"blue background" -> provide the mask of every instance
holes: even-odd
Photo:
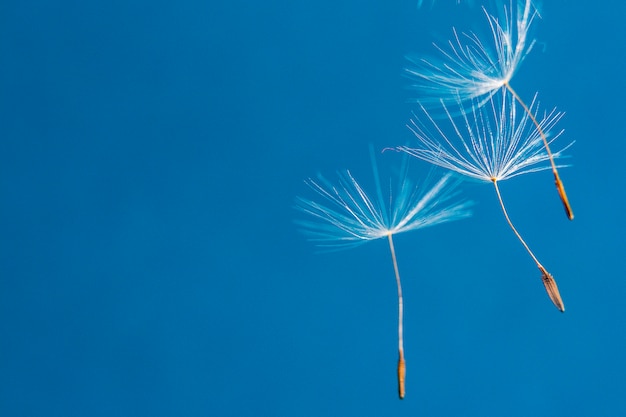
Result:
[[[504,221],[493,192],[487,184],[466,184],[462,194],[476,202],[474,217],[396,237],[396,247],[405,290],[406,400],[396,399],[396,291],[388,248],[383,240],[350,250],[321,255],[295,228],[294,196],[307,194],[304,178],[347,168],[367,183],[370,177],[369,143],[378,148],[412,143],[405,125],[411,111],[409,81],[402,76],[406,53],[432,54],[431,41],[449,39],[452,28],[480,27],[484,22],[477,7],[443,0],[417,8],[416,1],[128,1],[2,2],[0,15],[0,415],[5,416],[526,416],[626,416],[626,346],[623,160],[626,150],[623,3],[604,8],[585,2],[551,0],[544,5],[534,33],[539,42],[512,82],[524,98],[539,90],[542,104],[565,111],[563,145],[573,140],[571,167],[561,172],[577,218],[567,221],[548,172],[519,177],[500,185],[514,222],[559,284],[567,312],[560,314],[545,295],[538,271]],[[430,167],[417,161],[417,170],[427,176]],[[381,156],[392,167],[395,155]]]

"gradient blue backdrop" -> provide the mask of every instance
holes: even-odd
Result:
[[[535,30],[538,43],[513,82],[524,98],[539,90],[542,104],[565,111],[563,144],[573,140],[571,167],[561,172],[577,217],[567,222],[548,171],[504,182],[501,188],[515,222],[559,284],[567,310],[561,315],[546,297],[536,268],[503,220],[491,186],[468,184],[462,193],[477,203],[473,218],[397,237],[396,246],[404,282],[407,398],[399,402],[396,393],[396,293],[390,256],[384,240],[338,253],[320,254],[295,230],[294,196],[309,194],[302,180],[320,171],[327,175],[346,167],[369,182],[368,144],[380,147],[411,143],[405,125],[412,108],[402,71],[405,53],[431,53],[430,41],[448,39],[453,24],[460,28],[480,27],[480,12],[450,0],[416,8],[417,1],[163,1],[4,1],[0,6],[0,416],[610,416],[626,415],[626,345],[623,162],[626,152],[623,5],[547,0]],[[428,165],[417,162],[414,172],[429,173]],[[381,158],[393,166],[393,154]]]

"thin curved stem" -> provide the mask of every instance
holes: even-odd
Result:
[[[523,245],[532,258],[539,268],[542,268],[542,266],[534,254],[529,247],[520,234],[514,226],[508,214],[502,199],[496,179],[492,179],[500,205],[502,209],[504,215],[509,225],[517,237]]]
[[[529,247],[512,223],[505,207],[496,179],[492,179],[498,199],[504,215],[510,227],[523,245],[534,261],[542,274],[542,281],[549,296],[554,305],[562,312],[564,312],[564,305],[557,286],[556,282],[550,273],[543,267]]]
[[[566,193],[564,186],[559,176],[557,168],[545,134],[533,113],[530,110],[521,98],[510,85],[508,82],[503,84],[509,92],[513,95],[515,99],[523,108],[535,125],[543,141],[546,150],[548,154],[555,180],[555,184],[567,216],[569,220],[574,220],[574,215]]]
[[[405,376],[406,370],[403,349],[403,302],[401,282],[399,272],[392,236],[392,233],[388,234],[388,239],[395,273],[398,295],[398,343],[399,357],[397,370],[398,376],[398,388],[399,398],[403,399],[405,395]]]

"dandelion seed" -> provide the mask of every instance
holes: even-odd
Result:
[[[492,36],[489,42],[484,41],[474,33],[459,33],[453,29],[454,39],[448,42],[447,47],[435,46],[444,59],[409,59],[416,65],[406,70],[409,75],[419,81],[415,86],[422,96],[419,101],[425,104],[437,103],[441,100],[449,104],[456,102],[459,98],[463,101],[471,101],[478,107],[482,106],[500,89],[507,89],[525,110],[538,130],[549,159],[555,180],[555,184],[568,218],[573,221],[574,216],[544,131],[526,104],[512,87],[510,82],[518,68],[533,46],[536,41],[528,39],[528,32],[538,13],[530,0],[516,0],[515,13],[513,1],[503,7],[503,18],[499,19],[491,14],[483,7]]]
[[[385,237],[389,244],[398,292],[398,343],[399,357],[397,366],[399,398],[403,400],[405,393],[405,363],[403,341],[403,300],[401,282],[393,239],[393,235],[423,228],[463,218],[470,215],[468,202],[452,202],[456,196],[455,189],[458,182],[451,181],[450,173],[443,177],[430,189],[424,192],[408,179],[408,162],[405,157],[396,186],[387,195],[383,194],[376,163],[372,157],[372,163],[377,194],[370,196],[348,170],[340,174],[336,185],[319,176],[316,180],[310,179],[305,182],[321,198],[321,202],[302,198],[297,198],[296,207],[314,220],[298,220],[297,223],[310,240],[323,247],[349,247]]]
[[[475,33],[459,33],[453,28],[454,39],[448,42],[447,47],[433,45],[443,55],[441,59],[407,58],[414,64],[414,68],[406,68],[407,73],[419,82],[414,86],[421,94],[419,101],[423,103],[438,103],[441,98],[448,103],[455,102],[460,97],[462,101],[475,100],[478,106],[484,104],[495,92],[509,83],[518,68],[533,46],[535,41],[528,42],[528,31],[537,15],[529,0],[516,0],[518,5],[514,16],[512,0],[509,9],[505,5],[503,19],[498,19],[483,8],[493,38],[487,43]]]
[[[549,169],[549,157],[545,151],[539,129],[528,120],[534,117],[543,132],[550,132],[563,115],[554,110],[537,120],[538,106],[535,96],[529,108],[519,114],[515,99],[502,89],[500,94],[491,97],[482,107],[471,103],[468,108],[464,108],[463,101],[458,98],[457,105],[460,111],[462,124],[457,122],[444,102],[441,102],[450,126],[450,136],[446,131],[429,113],[425,107],[421,107],[423,118],[415,117],[409,126],[420,143],[421,148],[411,148],[402,146],[395,149],[436,165],[477,180],[491,182],[494,186],[499,203],[508,224],[542,273],[542,280],[551,300],[560,311],[565,311],[555,280],[542,265],[524,240],[511,221],[500,193],[498,182],[528,173]],[[564,149],[552,154],[556,158],[561,157]],[[550,144],[561,135],[562,130],[550,140]]]

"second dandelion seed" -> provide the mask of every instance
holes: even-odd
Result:
[[[445,176],[430,189],[423,191],[407,178],[407,162],[405,157],[396,186],[388,195],[383,195],[375,161],[372,157],[376,191],[373,195],[366,192],[349,171],[342,172],[337,183],[333,184],[320,176],[318,180],[310,179],[306,182],[320,198],[320,202],[298,197],[296,207],[313,219],[296,221],[313,242],[326,247],[347,247],[386,237],[390,249],[396,280],[398,295],[398,344],[399,356],[397,368],[398,378],[398,392],[401,400],[405,396],[405,365],[403,341],[403,300],[401,283],[393,239],[393,235],[423,228],[469,216],[468,202],[452,202],[454,185],[450,180],[450,175]]]
[[[564,311],[564,306],[554,279],[542,265],[514,226],[509,216],[500,193],[498,182],[523,174],[550,169],[550,156],[546,153],[542,138],[543,132],[550,132],[563,114],[554,111],[539,118],[536,98],[527,109],[518,109],[515,98],[506,90],[501,90],[481,106],[471,103],[465,108],[462,99],[458,101],[452,110],[442,101],[442,105],[447,119],[447,127],[435,120],[427,109],[422,106],[422,113],[412,121],[410,127],[420,143],[420,148],[398,147],[397,149],[418,158],[477,180],[486,181],[493,184],[500,205],[508,224],[538,267],[542,275],[542,281],[551,300],[560,311]],[[562,156],[562,150],[551,154],[555,159]],[[452,115],[456,113],[460,113],[459,124]],[[557,133],[549,142],[553,142],[561,133]],[[530,114],[537,124],[530,120]]]

